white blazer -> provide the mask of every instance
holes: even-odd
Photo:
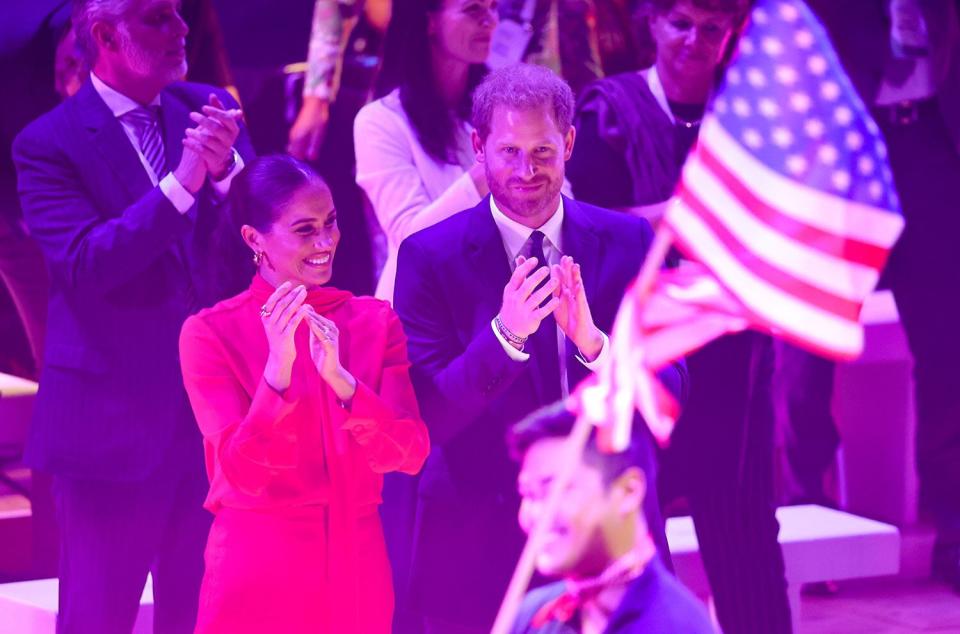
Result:
[[[438,163],[421,146],[400,103],[399,92],[395,90],[384,97],[366,105],[359,111],[354,124],[354,135],[357,164],[357,182],[369,198],[381,227],[387,237],[387,259],[376,288],[376,297],[392,302],[399,245],[406,237],[461,211],[474,207],[482,200],[468,172],[473,160],[469,153],[471,128],[465,123],[462,128],[462,135],[458,140],[462,165]]]

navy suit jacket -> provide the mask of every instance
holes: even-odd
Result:
[[[478,205],[405,239],[399,251],[395,306],[407,333],[412,376],[423,416],[431,432],[432,450],[420,480],[420,503],[413,566],[413,600],[424,613],[458,622],[489,626],[524,541],[517,522],[516,466],[506,452],[505,434],[509,426],[545,403],[533,356],[526,362],[516,362],[507,355],[489,325],[501,307],[503,290],[511,274],[507,254],[486,198]],[[588,300],[596,325],[609,334],[625,290],[638,271],[653,237],[648,221],[564,198],[563,251],[580,264]],[[577,350],[567,341],[568,378],[572,387],[590,373],[574,356]],[[660,374],[674,393],[682,393],[685,374],[681,363]]]
[[[29,466],[68,477],[136,481],[153,474],[173,447],[201,458],[201,443],[183,386],[177,354],[180,327],[191,311],[222,298],[213,273],[218,270],[214,240],[224,208],[208,182],[197,195],[194,207],[181,215],[149,178],[122,127],[88,80],[78,93],[27,126],[16,138],[13,150],[24,217],[30,232],[45,254],[51,278],[48,327],[44,366],[26,453]],[[173,83],[160,94],[167,165],[172,168],[179,164],[185,128],[192,127],[188,114],[206,104],[212,91],[229,107],[239,107],[225,90],[197,84]],[[234,145],[248,163],[255,156],[245,130]]]

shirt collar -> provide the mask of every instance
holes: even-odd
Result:
[[[512,260],[518,256],[529,239],[534,230],[507,217],[498,207],[493,196],[490,196],[490,205],[492,216],[508,252]],[[538,230],[544,234],[547,241],[558,250],[562,252],[561,236],[564,211],[563,197],[561,196],[557,210]]]
[[[111,111],[116,119],[131,111],[141,107],[139,103],[108,85],[93,72],[91,72],[90,76],[93,87]],[[160,98],[159,94],[150,102],[152,106],[160,106]]]

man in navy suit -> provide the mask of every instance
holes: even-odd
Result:
[[[491,196],[477,205],[407,239],[400,247],[395,305],[406,330],[414,384],[435,447],[421,478],[411,591],[415,609],[421,613],[428,632],[488,632],[524,540],[517,524],[516,466],[508,457],[504,440],[508,427],[538,407],[561,399],[611,351],[607,335],[627,285],[637,273],[653,235],[647,221],[575,202],[561,195],[565,163],[573,150],[575,131],[571,124],[574,98],[567,84],[544,68],[521,64],[490,74],[473,95],[474,149],[490,184]],[[660,374],[675,393],[683,392],[682,366],[675,366]],[[655,502],[647,507],[654,526],[661,524]]]
[[[230,181],[253,154],[235,103],[222,89],[179,82],[186,70],[184,43],[187,31],[174,0],[76,0],[73,15],[74,27],[93,73],[77,94],[26,127],[13,144],[25,224],[44,252],[51,279],[45,362],[25,459],[31,467],[52,473],[61,536],[59,632],[130,633],[148,571],[154,574],[155,632],[193,632],[209,516],[201,507],[206,491],[201,442],[182,384],[177,351],[179,330],[186,316],[223,296],[213,272],[230,265],[219,261],[213,247]]]

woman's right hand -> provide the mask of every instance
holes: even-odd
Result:
[[[261,308],[261,320],[268,340],[269,352],[268,358],[264,371],[264,377],[268,384],[278,392],[282,392],[288,388],[290,384],[293,364],[296,357],[295,332],[310,308],[303,303],[308,293],[303,285],[294,286],[289,282],[285,282],[278,286]]]

